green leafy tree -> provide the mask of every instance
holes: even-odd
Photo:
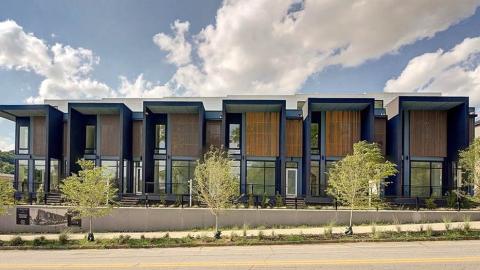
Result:
[[[475,202],[480,202],[480,194],[479,190],[480,186],[480,138],[476,138],[473,142],[466,150],[460,151],[459,156],[459,165],[465,172],[462,185],[468,188],[472,188],[474,192],[472,196],[469,192],[460,191],[456,191],[459,195],[468,199]]]
[[[60,186],[61,191],[65,200],[70,206],[72,211],[78,214],[80,218],[89,218],[89,230],[88,239],[93,242],[94,239],[92,229],[93,218],[104,216],[110,213],[114,204],[114,200],[118,191],[111,183],[111,176],[105,167],[95,167],[95,163],[91,161],[81,160],[77,162],[81,169],[78,173],[66,178]]]
[[[397,173],[396,165],[384,159],[376,143],[369,143],[365,141],[357,142],[353,147],[353,154],[348,155],[341,160],[334,163],[332,168],[329,168],[327,193],[337,199],[338,202],[345,206],[349,207],[350,211],[349,227],[346,233],[350,234],[353,233],[352,228],[352,224],[353,210],[355,209],[378,206],[381,202],[380,189],[387,184],[386,178]]]
[[[10,180],[6,179],[0,178],[0,215],[6,213],[7,207],[13,205],[14,203],[14,193],[15,191]]]
[[[207,205],[211,212],[215,217],[215,237],[220,238],[221,232],[219,229],[218,217],[224,209],[232,206],[233,201],[238,195],[238,184],[237,177],[231,169],[231,161],[228,157],[227,153],[222,149],[211,147],[209,151],[204,155],[203,161],[198,161],[195,170],[194,190],[200,201]]]

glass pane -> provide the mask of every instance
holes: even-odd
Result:
[[[276,176],[275,172],[275,168],[270,167],[266,167],[265,170],[265,192],[270,196],[274,196],[275,194],[275,176]]]
[[[164,160],[155,160],[154,177],[154,193],[161,194],[165,194],[165,190],[166,170],[166,161]]]
[[[28,126],[20,126],[19,131],[19,153],[22,154],[28,154],[29,144],[29,130]]]
[[[155,148],[160,150],[166,148],[166,127],[164,124],[160,124],[155,126]],[[163,151],[157,151],[157,153],[166,153]]]
[[[193,178],[195,167],[195,161],[172,161],[172,193],[180,195],[181,194],[189,194],[189,186],[188,181]]]
[[[36,193],[42,192],[44,191],[45,177],[45,169],[46,171],[45,165],[45,161],[43,160],[35,160],[34,163],[34,188]]]
[[[320,173],[319,162],[317,161],[312,161],[310,167],[310,191],[312,196],[319,196],[320,184]]]
[[[231,171],[236,177],[238,184],[238,194],[240,194],[240,180],[241,176],[240,161],[236,160],[232,161],[231,162]]]
[[[86,128],[86,135],[85,153],[89,154],[93,154],[96,147],[95,146],[96,137],[95,130],[95,126],[93,125],[87,125]]]
[[[441,197],[442,195],[442,169],[440,168],[438,169],[432,169],[431,175],[432,195],[434,197]]]
[[[290,195],[296,195],[296,186],[297,178],[296,180],[297,175],[297,171],[294,169],[288,169],[287,172],[287,194]]]
[[[51,159],[50,162],[50,190],[51,192],[60,190],[59,189],[59,161],[55,159]]]
[[[412,166],[411,171],[411,186],[410,188],[412,197],[430,197],[430,173],[429,162],[412,162],[411,165]]]
[[[122,178],[123,186],[123,192],[126,193],[128,192],[128,162],[129,161],[125,160],[123,162],[123,180]]]
[[[240,139],[241,135],[240,124],[229,124],[229,148],[235,149],[239,149],[240,147]]]
[[[275,196],[275,162],[251,161],[247,161],[247,193],[252,193],[252,191],[254,195],[262,195],[265,193],[270,196]]]
[[[142,191],[143,180],[142,171],[142,163],[141,161],[138,161],[134,162],[134,170],[133,174],[135,186],[136,190],[134,191],[137,193],[141,193]]]
[[[19,160],[18,163],[18,191],[23,193],[24,192],[29,192],[28,178],[29,172],[29,164],[28,160]]]
[[[311,123],[311,131],[310,135],[311,143],[311,149],[318,149],[319,147],[319,124],[317,123]]]
[[[111,183],[115,184],[119,177],[119,163],[118,161],[114,161],[102,160],[101,163],[102,166],[106,168],[106,172],[110,178],[108,178],[112,181]]]

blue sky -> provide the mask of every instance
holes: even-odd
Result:
[[[235,93],[251,89],[253,94],[335,91],[403,91],[441,91],[448,95],[453,93],[471,96],[476,104],[476,92],[480,91],[480,73],[476,40],[469,41],[472,45],[465,44],[465,39],[480,37],[480,13],[477,1],[463,1],[459,4],[447,0],[441,8],[437,1],[410,1],[358,6],[354,1],[315,2],[283,1],[245,1],[241,3],[216,1],[144,1],[123,0],[43,1],[3,0],[0,4],[0,24],[9,20],[14,21],[0,29],[0,89],[2,104],[16,104],[38,102],[45,98],[98,98],[106,96],[214,95]],[[0,150],[11,147],[13,140],[13,124],[3,120],[0,124]],[[74,57],[62,50],[60,54],[70,56],[74,64],[65,69],[60,56],[57,61],[53,56],[55,43],[61,44],[60,49],[73,48]],[[43,53],[52,60],[43,63],[59,62],[58,66],[48,70],[42,69],[32,56]],[[8,51],[7,46],[13,35],[7,36],[8,31],[28,40],[21,41]],[[419,70],[418,62],[424,61],[436,67],[444,65],[439,71]],[[463,79],[444,90],[442,82],[451,81],[452,76]],[[35,50],[25,44],[29,39],[42,41]],[[462,57],[449,57],[448,50],[461,52]],[[83,67],[88,67],[88,72],[78,72]],[[292,12],[291,5],[299,6]],[[80,47],[89,51],[79,51]]]

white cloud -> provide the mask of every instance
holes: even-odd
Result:
[[[183,63],[169,82],[184,95],[216,95],[228,93],[273,94],[292,93],[299,89],[308,77],[331,65],[350,67],[359,65],[368,60],[378,58],[388,53],[394,53],[403,46],[434,35],[474,13],[479,1],[475,0],[463,1],[354,1],[307,1],[303,2],[296,0],[285,1],[253,0],[238,1],[226,0],[217,12],[215,25],[208,25],[200,33],[193,35],[194,45],[193,54],[198,57],[198,62],[187,64],[190,60],[178,61],[176,55],[186,55],[184,47],[187,27],[180,28],[174,26],[174,36],[170,37],[162,33],[155,35],[164,39],[162,49],[170,53],[166,59],[175,64]]]
[[[0,137],[0,150],[3,151],[7,151],[14,150],[14,143],[12,139],[13,138],[7,137]]]
[[[473,38],[468,38],[448,51],[440,49],[435,52],[424,54],[411,59],[400,75],[396,78],[387,81],[384,90],[387,92],[419,92],[423,91],[434,92],[440,92],[446,95],[465,96],[469,96],[471,105],[480,105],[480,36]]]
[[[153,98],[158,97],[169,96],[173,95],[173,94],[170,88],[164,85],[158,84],[154,84],[148,81],[143,78],[143,74],[140,74],[133,82],[129,81],[126,77],[120,75],[121,84],[118,90],[119,94],[123,97],[128,97],[126,98],[134,97],[138,97]]]
[[[177,20],[171,26],[172,31],[174,31],[175,35],[173,38],[163,33],[156,34],[153,38],[153,42],[161,49],[165,51],[169,52],[166,57],[168,62],[175,64],[179,66],[182,65],[187,64],[191,61],[190,57],[191,53],[191,44],[185,39],[185,35],[188,31],[189,27],[189,22],[181,22]]]

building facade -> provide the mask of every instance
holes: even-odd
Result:
[[[58,194],[61,179],[79,170],[76,162],[82,158],[94,161],[96,165],[107,167],[122,196],[134,196],[141,198],[174,200],[177,196],[189,193],[188,181],[193,178],[196,163],[211,146],[224,147],[232,159],[232,170],[237,175],[239,196],[249,194],[274,196],[278,194],[288,198],[301,198],[310,203],[331,202],[325,191],[328,184],[328,168],[336,161],[352,153],[354,143],[362,140],[378,143],[384,156],[397,165],[399,173],[391,178],[384,195],[398,198],[441,197],[450,190],[457,187],[462,178],[457,164],[458,151],[468,146],[474,137],[474,108],[469,108],[468,97],[445,97],[435,93],[409,94],[378,93],[374,94],[302,94],[283,96],[234,96],[198,98],[192,97],[178,97],[155,99],[107,99],[82,101],[48,100],[42,105],[0,105],[0,116],[16,123],[15,155],[16,165],[14,184],[18,198],[34,198],[39,194]]]

